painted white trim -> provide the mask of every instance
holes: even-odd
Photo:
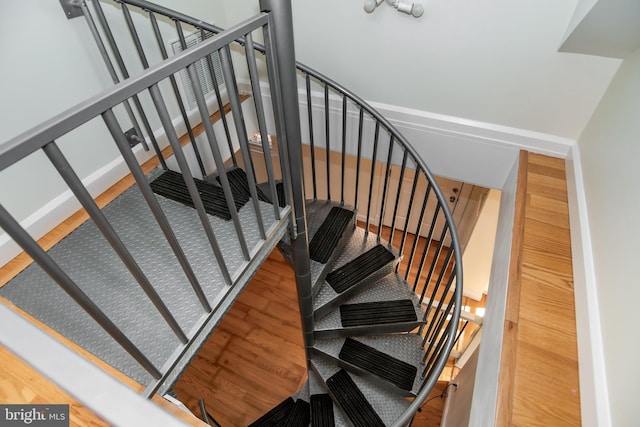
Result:
[[[504,323],[507,300],[509,269],[512,245],[512,231],[514,222],[517,179],[519,164],[517,160],[511,165],[511,172],[502,190],[498,220],[495,239],[494,252],[491,268],[489,291],[487,295],[486,308],[482,326],[483,334],[483,341],[478,350],[478,357],[470,411],[469,426],[478,427],[490,427],[495,425],[498,392],[499,386],[498,381],[499,377],[504,331]],[[467,410],[466,407],[459,410]]]
[[[578,145],[573,145],[566,159],[567,185],[570,219],[576,319],[579,369],[580,396],[583,426],[608,427],[612,426],[601,326],[601,320],[598,299],[588,215],[580,155]]]
[[[571,139],[548,134],[490,123],[466,119],[458,117],[434,113],[380,103],[372,102],[371,106],[380,112],[394,124],[427,130],[431,133],[443,133],[463,139],[467,139],[525,150],[532,152],[558,157],[565,158],[575,141]]]

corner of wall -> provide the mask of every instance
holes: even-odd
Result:
[[[574,283],[575,305],[578,349],[581,410],[582,422],[584,426],[592,426],[607,427],[611,426],[611,418],[601,327],[601,321],[599,307],[586,200],[580,155],[578,145],[574,144],[571,148],[566,159],[567,186],[570,222]]]

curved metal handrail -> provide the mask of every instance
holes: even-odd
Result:
[[[433,186],[438,202],[442,207],[447,223],[451,230],[452,245],[455,252],[455,267],[456,287],[454,299],[455,310],[452,315],[447,332],[448,338],[444,348],[440,352],[429,377],[423,384],[422,389],[402,416],[396,421],[395,426],[403,426],[410,422],[412,418],[424,402],[435,385],[453,347],[456,335],[462,302],[462,251],[452,215],[442,191],[436,183],[435,179],[424,161],[408,141],[388,120],[361,98],[346,88],[320,73],[298,62],[295,66],[304,73],[312,76],[319,81],[330,86],[335,90],[347,97],[368,113],[373,118],[387,129],[394,139],[400,143],[412,156],[417,165],[417,169],[424,173],[428,180]]]

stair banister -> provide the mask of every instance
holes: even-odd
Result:
[[[428,255],[436,220],[445,222],[429,268],[422,292],[418,292],[421,304],[433,276],[435,285],[422,321],[430,325],[421,328],[424,369],[412,394],[415,398],[398,418],[394,415],[393,425],[400,426],[408,424],[438,379],[454,344],[459,323],[462,294],[462,265],[460,245],[446,200],[425,163],[409,143],[390,122],[358,96],[319,73],[295,61],[291,0],[260,0],[261,14],[242,23],[256,25],[249,31],[242,24],[226,31],[162,7],[138,0],[122,0],[121,3],[137,6],[148,12],[153,26],[155,13],[170,17],[181,35],[180,21],[193,25],[203,34],[203,43],[155,65],[143,64],[145,70],[139,77],[127,78],[112,89],[11,140],[0,148],[0,171],[33,152],[46,147],[59,137],[101,114],[121,149],[125,149],[120,127],[110,110],[116,105],[149,89],[178,162],[188,191],[203,224],[228,285],[235,280],[225,271],[225,261],[216,243],[194,180],[191,176],[157,83],[188,67],[197,92],[200,92],[192,64],[217,51],[222,54],[223,67],[232,100],[231,104],[245,166],[251,168],[242,113],[235,88],[235,77],[228,51],[228,43],[238,41],[253,53],[253,49],[265,53],[270,86],[287,204],[291,206],[289,228],[292,259],[299,299],[307,364],[311,369],[315,343],[322,340],[315,335],[314,291],[316,277],[312,279],[307,208],[299,102],[298,71],[305,77],[313,159],[314,155],[310,78],[317,80],[324,93],[325,153],[328,202],[345,208],[345,187],[352,185],[345,175],[348,107],[359,108],[358,156],[356,190],[357,195],[362,149],[364,112],[375,124],[375,135],[367,211],[366,237],[382,242],[382,229],[391,225],[391,241],[398,218],[400,196],[406,171],[414,168],[413,192],[407,213],[402,246],[406,237],[418,176],[428,183],[420,218],[421,220],[431,189],[438,203],[419,267],[420,274]],[[202,93],[197,93],[198,106],[220,175],[219,179],[241,245],[246,239],[234,210],[233,196],[229,196],[229,185],[213,131],[207,119],[207,107]],[[205,297],[203,307],[208,314],[206,321],[189,332],[189,342],[177,349],[160,372],[151,372],[158,381],[146,387],[145,397],[155,393],[182,360],[188,360],[187,350],[207,327],[213,316]],[[329,136],[333,126],[339,128],[339,120],[330,119],[330,97],[335,95],[342,105],[342,134],[341,173],[331,173]],[[373,180],[378,156],[387,162],[379,170],[383,174],[382,203],[373,208],[371,204]],[[261,217],[253,172],[248,170],[249,186],[258,223]],[[124,15],[141,60],[144,54],[128,10],[124,5]],[[391,180],[393,161],[398,148],[403,159],[397,187]],[[261,26],[264,32],[265,46],[253,42],[250,34]],[[331,185],[334,178],[339,182],[339,201],[331,201]],[[443,295],[435,310],[430,310],[437,292],[444,283]],[[256,86],[256,67],[248,58],[252,85]],[[263,122],[259,127],[264,147],[268,147],[266,130]],[[438,267],[443,246],[450,245],[442,266]],[[221,34],[213,40],[205,40],[205,30]],[[316,200],[315,163],[312,159],[314,194]],[[369,229],[370,212],[379,217]],[[248,247],[242,246],[245,261],[250,261]],[[271,170],[269,177],[272,196],[275,184]],[[261,225],[258,234],[267,239],[265,228]],[[420,237],[421,223],[415,232],[416,242]],[[278,239],[282,236],[285,224],[282,220]],[[243,277],[252,274],[248,269],[241,273]],[[108,34],[108,24],[100,20]],[[11,223],[7,218],[0,218],[2,223]],[[448,304],[443,312],[442,304],[446,299]],[[390,269],[400,272],[395,263]],[[386,212],[387,207],[394,210],[391,215]],[[413,250],[408,268],[412,268]],[[254,97],[261,97],[258,87]],[[196,279],[193,290],[199,291]],[[385,243],[390,250],[393,242]],[[279,212],[274,202],[276,218]]]
[[[438,211],[444,216],[450,232],[454,269],[452,273],[455,279],[456,289],[462,285],[462,263],[460,245],[451,213],[447,206],[447,202],[439,186],[431,184],[436,182],[428,167],[412,145],[395,128],[387,119],[360,97],[326,76],[302,64],[295,62],[292,35],[289,35],[290,47],[279,52],[290,52],[291,57],[284,59],[288,71],[294,62],[296,68],[305,75],[307,87],[307,99],[310,105],[309,76],[320,82],[324,86],[325,96],[325,104],[328,103],[328,92],[330,88],[342,95],[344,104],[349,100],[356,104],[376,122],[376,146],[380,129],[384,129],[391,136],[390,152],[396,142],[414,160],[416,173],[424,173],[429,184],[428,193],[432,191],[438,201]],[[299,122],[293,124],[296,134],[293,140],[283,131],[293,125],[285,122],[286,117],[295,117],[299,120],[297,89],[296,84],[290,85],[292,90],[286,103],[282,98],[287,89],[282,89],[283,82],[292,81],[279,77],[271,87],[277,129],[289,158],[283,164],[283,177],[285,181],[296,172],[285,170],[291,165],[301,164],[301,156],[298,164],[297,154],[291,152],[301,139]],[[462,293],[456,290],[454,296],[455,307],[447,324],[446,335],[435,346],[439,351],[431,356],[432,365],[428,366],[429,373],[440,372],[445,364],[455,341],[462,297]],[[219,27],[158,5],[141,0],[121,0],[121,2],[139,7],[147,11],[164,15],[175,21],[187,23],[203,31],[217,33],[224,31]],[[311,305],[311,298],[306,298],[308,285],[302,285],[300,304],[307,354],[313,343],[313,321]],[[405,425],[412,417],[425,399],[437,380],[438,375],[431,375],[423,385],[422,392],[420,392],[404,415],[397,421],[396,426]],[[300,239],[294,239],[293,255],[296,259],[295,266],[301,270],[296,272],[296,280],[305,283],[308,279],[308,261],[303,254],[308,254],[307,244],[300,243]],[[295,217],[292,230],[292,237],[303,237],[299,230],[301,227],[306,230],[305,216],[298,213],[304,210],[304,186],[297,193],[303,197],[296,202],[296,197],[291,194],[287,198],[293,206],[292,213]],[[265,46],[252,42],[252,48],[267,55],[267,70],[273,76],[280,72],[280,59],[276,60]],[[262,11],[271,10],[270,16],[279,6],[280,1],[262,0],[261,7]],[[272,39],[278,39],[273,33],[274,26],[277,32],[282,26],[277,24],[269,27],[265,35],[266,45]],[[287,184],[284,188],[293,188],[297,182],[303,185],[305,180],[302,175],[298,178],[291,178],[291,187]],[[242,45],[246,45],[246,40],[242,35],[234,39]],[[286,4],[286,19],[291,20],[290,4]],[[280,107],[290,110],[283,117],[279,117]],[[328,136],[328,117],[325,117],[326,132]],[[341,198],[343,194],[344,181],[341,185]],[[382,223],[378,223],[378,235],[380,232]],[[304,239],[308,242],[308,236],[304,235]],[[316,189],[314,180],[314,199]],[[370,223],[367,219],[367,230]],[[370,206],[367,210],[368,219]]]

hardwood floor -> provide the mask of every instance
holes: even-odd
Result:
[[[529,154],[522,227],[522,261],[518,265],[520,290],[510,297],[515,303],[507,332],[513,340],[505,340],[505,351],[513,355],[513,376],[501,381],[501,385],[509,385],[506,421],[497,425],[579,425],[580,421],[570,245],[563,160]],[[209,411],[225,427],[246,425],[298,389],[305,379],[304,359],[293,277],[290,269],[279,253],[274,252],[259,271],[175,387],[177,395],[197,414],[197,398],[205,398]],[[47,380],[14,359],[5,349],[0,349],[0,401],[4,403],[39,402],[75,402],[54,386],[41,386]],[[444,400],[440,397],[447,383],[441,382],[436,386],[422,412],[417,415],[414,426],[435,426],[440,424]],[[84,414],[75,425],[100,425],[100,421],[75,403],[71,412]],[[15,274],[8,266],[1,275]]]
[[[521,202],[520,219],[516,219],[516,227],[522,227],[521,239],[517,239],[516,255],[521,260],[512,266],[505,328],[498,408],[498,426],[518,426],[581,425],[575,312],[569,223],[564,160],[533,154],[525,155],[520,165],[528,170],[519,189],[524,198]]]
[[[178,396],[194,413],[198,413],[198,399],[204,398],[209,412],[224,426],[246,426],[284,399],[297,391],[306,378],[305,360],[293,272],[282,256],[275,250],[238,299],[181,378],[174,389]]]

